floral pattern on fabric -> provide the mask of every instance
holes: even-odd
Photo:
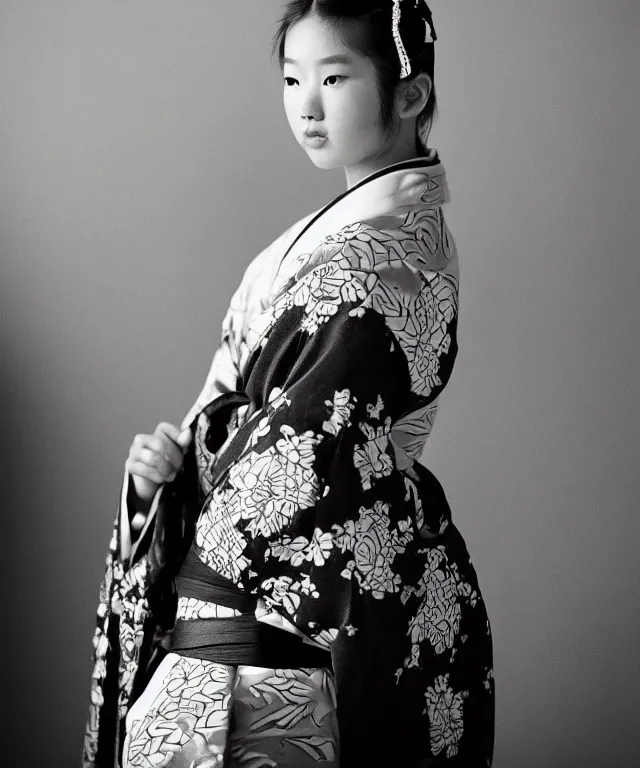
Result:
[[[435,418],[436,400],[451,371],[452,335],[455,331],[457,285],[455,277],[419,268],[419,252],[404,239],[359,223],[335,235],[317,254],[318,260],[294,288],[275,301],[269,310],[271,325],[264,326],[251,372],[267,392],[286,391],[286,401],[275,405],[267,394],[263,411],[253,418],[256,426],[227,447],[233,458],[214,491],[210,508],[220,510],[215,520],[207,511],[199,520],[196,538],[201,559],[216,557],[216,570],[259,598],[305,636],[333,651],[339,644],[342,654],[358,653],[348,649],[362,631],[361,611],[374,612],[368,598],[381,605],[380,626],[386,613],[402,611],[405,641],[396,643],[396,666],[386,671],[391,685],[414,690],[429,668],[445,674],[465,657],[464,616],[484,627],[485,618],[470,565],[463,559],[465,571],[459,569],[453,547],[439,543],[450,527],[450,520],[431,501],[411,467]],[[273,364],[272,338],[284,349],[290,339],[297,339],[299,380]],[[234,553],[232,564],[220,563],[220,544],[203,546],[205,534],[233,529],[237,546],[223,548]],[[408,462],[409,474],[399,472],[398,458]],[[433,546],[425,547],[425,537],[433,539]],[[434,685],[432,676],[421,689]],[[465,729],[462,709],[460,727]]]
[[[144,639],[144,626],[148,613],[148,605],[145,595],[145,581],[148,561],[145,556],[131,568],[126,570],[120,558],[118,549],[120,518],[118,513],[113,530],[103,579],[100,590],[100,601],[97,613],[97,624],[93,639],[94,661],[91,683],[91,698],[89,716],[86,727],[83,754],[83,768],[94,764],[98,750],[99,716],[101,709],[105,704],[104,684],[108,674],[118,674],[118,695],[115,704],[118,716],[124,718],[127,712]],[[119,652],[119,658],[111,657],[111,638],[116,627]]]
[[[451,341],[449,326],[456,314],[458,286],[455,275],[431,271],[425,267],[431,262],[423,250],[425,239],[411,236],[422,231],[408,215],[400,237],[398,232],[383,231],[363,223],[350,224],[338,233],[327,237],[310,257],[309,264],[320,263],[298,285],[296,290],[281,296],[262,323],[273,323],[286,311],[298,306],[304,307],[305,317],[301,326],[310,335],[337,313],[339,305],[349,302],[361,304],[359,308],[351,311],[359,315],[367,306],[384,315],[407,356],[412,378],[412,387],[417,394],[428,395],[443,382],[439,376],[440,356],[448,352]],[[421,285],[426,281],[430,290],[421,290]]]
[[[406,667],[419,666],[419,651],[424,639],[428,640],[435,654],[440,654],[453,647],[455,636],[460,633],[461,607],[458,600],[459,582],[455,577],[454,571],[446,566],[446,555],[444,547],[440,546],[426,551],[427,561],[424,574],[416,589],[406,586],[401,598],[405,601],[412,591],[421,601],[420,606],[409,627],[409,632],[412,643],[412,652],[411,659],[404,663]]]
[[[351,393],[347,388],[339,392],[336,391],[332,400],[326,400],[325,405],[331,408],[331,414],[328,420],[323,423],[322,429],[329,434],[336,436],[342,428],[351,426],[350,416],[356,404],[351,401]]]
[[[493,749],[493,670],[490,626],[474,568],[437,479],[417,460],[435,419],[439,396],[449,380],[457,352],[458,274],[455,245],[435,201],[445,199],[444,176],[432,175],[419,189],[413,203],[367,217],[351,217],[348,224],[323,229],[320,215],[314,247],[299,261],[296,275],[280,282],[282,291],[267,298],[257,272],[252,274],[260,302],[251,298],[251,282],[243,283],[241,304],[255,309],[228,315],[223,346],[198,404],[204,407],[202,438],[208,435],[206,393],[215,398],[237,387],[252,406],[230,425],[227,442],[202,451],[198,465],[203,503],[192,544],[200,560],[249,594],[296,633],[329,650],[335,678],[341,768],[381,762],[414,765],[455,756],[471,768],[490,765]],[[294,732],[310,705],[308,694],[297,699],[286,684],[269,683],[253,689],[280,712],[264,712],[263,725],[278,723],[280,743],[313,735],[301,750],[314,760],[323,759],[323,738],[312,731]],[[252,728],[247,728],[230,752],[240,759],[280,763],[272,753],[251,741]],[[230,700],[239,705],[243,698],[235,691]]]
[[[315,446],[323,439],[308,431],[300,435],[284,424],[279,431],[281,436],[271,448],[261,454],[251,451],[247,456],[232,467],[228,477],[228,486],[223,490],[216,489],[197,530],[196,543],[201,551],[201,559],[226,577],[235,581],[251,561],[243,554],[247,539],[237,531],[236,524],[242,521],[248,534],[266,536],[273,535],[289,522],[295,512],[312,506],[317,498],[318,482],[312,467]]]
[[[324,669],[278,670],[240,665],[236,670],[229,666],[171,655],[164,660],[157,677],[127,718],[128,732],[124,748],[124,768],[146,768],[164,766],[171,768],[216,768],[216,756],[227,754],[233,768],[264,768],[268,766],[311,767],[316,765],[337,766],[338,741],[335,686],[332,675]]]
[[[303,596],[318,598],[319,594],[309,575],[305,574],[298,581],[289,576],[283,576],[265,579],[261,584],[263,600],[268,609],[276,607],[282,608],[289,620],[294,621]]]
[[[335,544],[343,551],[353,553],[353,558],[349,560],[341,574],[344,578],[356,580],[361,590],[370,592],[374,598],[381,599],[388,593],[399,592],[401,581],[400,575],[391,569],[397,555],[403,553],[413,537],[410,520],[399,521],[396,529],[392,529],[389,513],[389,504],[376,500],[373,510],[361,507],[358,520],[347,520],[344,526],[335,526]]]
[[[428,688],[425,697],[427,704],[426,712],[429,717],[429,729],[431,749],[435,757],[445,749],[447,759],[454,757],[458,754],[458,743],[463,735],[464,725],[463,706],[464,700],[468,695],[468,690],[455,693],[448,685],[449,673],[436,677],[434,685]]]
[[[233,676],[231,670],[221,665],[179,656],[162,681],[162,689],[138,716],[141,707],[135,705],[128,720],[128,733],[124,751],[126,768],[145,768],[178,764],[172,758],[177,755],[195,760],[214,756],[224,751],[224,741],[221,750],[210,743],[212,734],[218,733],[224,734],[228,722]],[[195,764],[180,760],[186,766]]]
[[[195,541],[200,559],[218,573],[233,581],[239,580],[242,572],[250,566],[251,562],[243,553],[247,544],[246,538],[236,528],[234,516],[228,512],[226,504],[226,496],[216,490],[202,514],[196,533]],[[235,518],[239,518],[240,513],[236,511]]]
[[[281,561],[288,561],[295,567],[301,565],[303,561],[311,561],[317,566],[323,565],[328,557],[334,545],[334,539],[331,533],[322,531],[317,527],[310,542],[303,536],[299,536],[293,539],[285,534],[281,540],[276,540],[265,553],[265,558],[276,557]]]
[[[387,477],[394,469],[394,463],[388,451],[391,428],[391,420],[389,417],[382,426],[373,426],[365,422],[360,422],[360,429],[367,439],[365,443],[356,446],[354,452],[354,465],[359,471],[363,491],[369,490],[377,478]]]

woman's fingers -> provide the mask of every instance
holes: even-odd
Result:
[[[183,456],[176,446],[169,445],[162,440],[153,436],[137,436],[132,445],[129,454],[129,461],[148,466],[157,472],[164,480],[170,476],[175,476],[183,464]]]
[[[180,434],[180,429],[174,425],[167,422],[160,422],[153,433],[159,435],[166,435],[170,439],[176,443]]]
[[[140,456],[146,451],[150,451],[158,455],[158,459],[151,460],[152,466],[157,466],[159,461],[163,459],[169,463],[177,472],[181,467],[183,462],[184,456],[179,447],[168,438],[166,436],[154,434],[155,435],[137,435],[132,446],[132,450],[136,456]],[[148,454],[145,453],[145,460],[148,460]]]
[[[159,485],[165,482],[165,478],[161,476],[157,470],[137,460],[129,458],[126,462],[125,465],[126,470],[131,474],[155,484]]]
[[[166,482],[170,482],[175,478],[176,474],[175,470],[171,469],[167,472],[162,472],[157,468],[141,460],[129,458],[126,463],[126,470],[131,474],[136,475],[159,485]]]
[[[158,452],[158,450],[145,447],[140,450],[138,457],[139,461],[158,471],[162,477],[167,477],[176,472],[179,468],[169,461],[167,456]]]
[[[165,435],[153,434],[145,444],[146,446],[155,451],[160,455],[165,457],[177,470],[182,466],[184,456],[178,445]]]
[[[166,422],[160,422],[153,435],[143,434],[137,434],[132,443],[126,464],[126,468],[129,473],[157,485],[173,481],[181,468],[184,460],[184,451],[191,439],[191,430],[182,430]]]
[[[177,427],[166,422],[161,422],[156,428],[154,434],[158,436],[169,444],[175,446],[182,459],[182,452],[188,443],[188,441],[184,444],[184,430],[182,431]]]

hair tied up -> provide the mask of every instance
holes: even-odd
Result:
[[[420,16],[425,23],[426,30],[424,42],[432,44],[436,42],[437,38],[432,13],[427,0],[415,0],[415,8],[421,5],[422,9]]]
[[[400,23],[402,11],[403,0],[393,0],[392,17],[392,34],[396,47],[401,67],[400,79],[408,78],[412,71],[411,60],[406,48],[400,32]],[[414,12],[417,12],[419,18],[425,22],[425,33],[424,44],[434,44],[437,38],[434,25],[431,11],[429,6],[427,0],[414,0]]]

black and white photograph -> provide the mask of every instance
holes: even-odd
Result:
[[[5,734],[0,765],[81,768],[630,768],[640,764],[640,322],[640,76],[640,2],[631,0],[0,0],[0,320],[4,512]]]

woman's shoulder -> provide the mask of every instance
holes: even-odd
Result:
[[[316,214],[315,211],[306,215],[287,228],[252,259],[244,270],[243,282],[247,284],[254,283],[256,279],[261,279],[274,271],[282,258],[298,236]]]

